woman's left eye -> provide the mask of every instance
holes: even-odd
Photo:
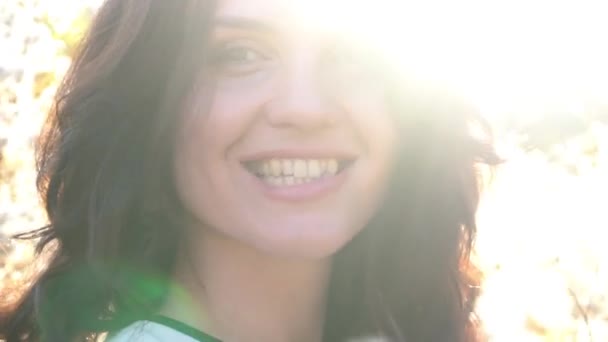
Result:
[[[326,60],[329,68],[335,72],[338,72],[340,77],[355,78],[368,78],[377,74],[378,70],[377,60],[370,52],[365,49],[350,46],[336,45],[327,51],[326,56]]]

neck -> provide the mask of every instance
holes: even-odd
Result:
[[[186,292],[181,292],[176,289],[171,290],[162,313],[168,316],[191,325],[226,341],[288,341],[292,342],[309,341],[321,341],[331,260],[290,260],[266,254],[230,239],[209,233],[197,241],[196,248],[182,248],[191,252],[179,256],[176,272],[176,284]]]

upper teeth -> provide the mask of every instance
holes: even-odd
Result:
[[[256,163],[255,170],[258,174],[264,177],[292,177],[298,179],[311,179],[318,178],[325,175],[333,175],[337,174],[339,167],[338,159],[271,159]]]

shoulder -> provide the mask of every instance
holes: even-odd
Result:
[[[149,321],[137,321],[116,333],[109,336],[104,342],[169,342],[197,342],[201,341],[162,324]]]

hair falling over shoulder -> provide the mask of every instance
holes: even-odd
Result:
[[[39,139],[37,152],[38,186],[49,220],[49,225],[18,237],[37,240],[39,252],[52,242],[57,244],[48,266],[12,311],[4,314],[0,334],[7,342],[28,341],[84,341],[125,326],[142,316],[156,312],[163,302],[173,269],[183,213],[171,182],[158,181],[172,179],[171,162],[175,129],[174,114],[193,85],[207,54],[205,43],[215,2],[208,0],[107,0],[100,9],[56,97],[56,102]],[[471,123],[484,123],[469,107],[438,92],[416,89],[416,85],[398,84],[389,98],[407,141],[403,143],[388,197],[368,228],[336,256],[328,302],[324,341],[344,341],[361,336],[383,336],[392,341],[434,341],[476,342],[477,325],[473,314],[479,275],[469,259],[476,229],[474,217],[480,193],[478,165],[499,163],[489,140],[481,142],[470,134]]]

